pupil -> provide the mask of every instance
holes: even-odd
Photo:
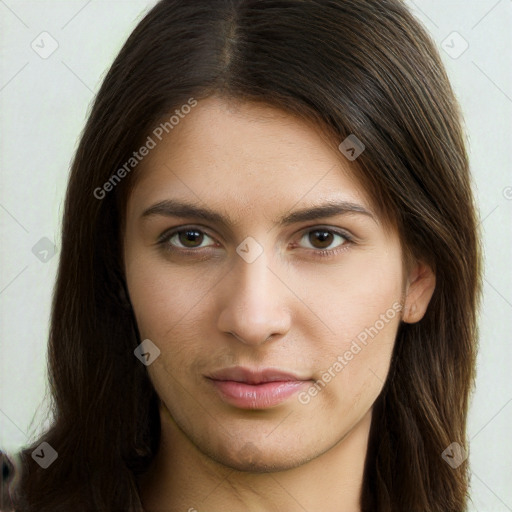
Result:
[[[202,241],[203,237],[202,233],[201,233],[196,230],[187,230],[180,233],[179,238],[181,243],[185,246],[191,247],[195,247],[195,244],[200,245]]]
[[[327,231],[314,231],[310,233],[310,240],[313,246],[316,243],[312,240],[316,238],[316,242],[321,242],[319,243],[321,244],[316,246],[322,248],[328,247],[330,244],[331,246],[333,234]]]

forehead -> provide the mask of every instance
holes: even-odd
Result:
[[[163,136],[161,141],[152,136],[156,143],[137,169],[137,181],[130,198],[128,211],[139,210],[151,203],[171,197],[203,202],[245,214],[259,210],[281,212],[301,203],[310,204],[324,200],[341,199],[358,203],[370,208],[369,200],[348,162],[325,132],[313,123],[264,104],[231,102],[217,97],[212,97],[201,101]]]

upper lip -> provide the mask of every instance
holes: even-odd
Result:
[[[233,381],[250,384],[258,384],[267,382],[286,381],[295,381],[308,380],[289,372],[271,368],[256,369],[252,369],[236,366],[238,367],[225,368],[214,372],[207,376],[208,378],[221,381]]]

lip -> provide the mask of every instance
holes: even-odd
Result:
[[[296,375],[290,372],[267,368],[254,370],[242,367],[233,367],[220,370],[206,377],[213,385],[222,400],[236,407],[246,409],[264,409],[277,406],[305,386],[310,380]]]
[[[251,369],[246,367],[236,366],[237,367],[225,368],[214,372],[207,376],[213,380],[222,381],[233,381],[255,385],[270,382],[274,382],[303,381],[308,379],[297,375],[292,372],[284,371],[274,368]]]

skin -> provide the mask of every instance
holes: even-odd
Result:
[[[142,172],[127,204],[124,257],[127,285],[142,340],[151,339],[161,353],[146,369],[160,398],[162,441],[154,464],[138,483],[145,511],[205,511],[211,512],[287,510],[360,511],[359,501],[373,405],[383,387],[400,321],[415,322],[422,318],[435,287],[435,277],[425,264],[418,262],[405,266],[398,232],[379,220],[348,162],[316,126],[271,107],[254,103],[236,104],[215,96],[201,101],[145,158],[137,172]],[[331,380],[305,404],[295,394],[276,406],[257,410],[236,407],[225,402],[205,376],[215,370],[238,365],[253,368],[276,367],[310,380],[307,389],[330,369]],[[338,199],[359,205],[374,215],[351,212],[280,226],[277,219],[295,211]],[[214,210],[230,219],[227,225],[194,217],[141,214],[152,205],[172,198]],[[337,372],[332,365],[349,350],[355,338],[398,304],[403,307]],[[264,251],[249,264],[235,249],[250,235]],[[166,246],[157,244],[160,236],[172,228],[194,228],[201,231],[188,244],[185,236],[168,236]],[[352,242],[332,232],[340,229],[353,237]],[[321,256],[329,249],[338,253]]]

